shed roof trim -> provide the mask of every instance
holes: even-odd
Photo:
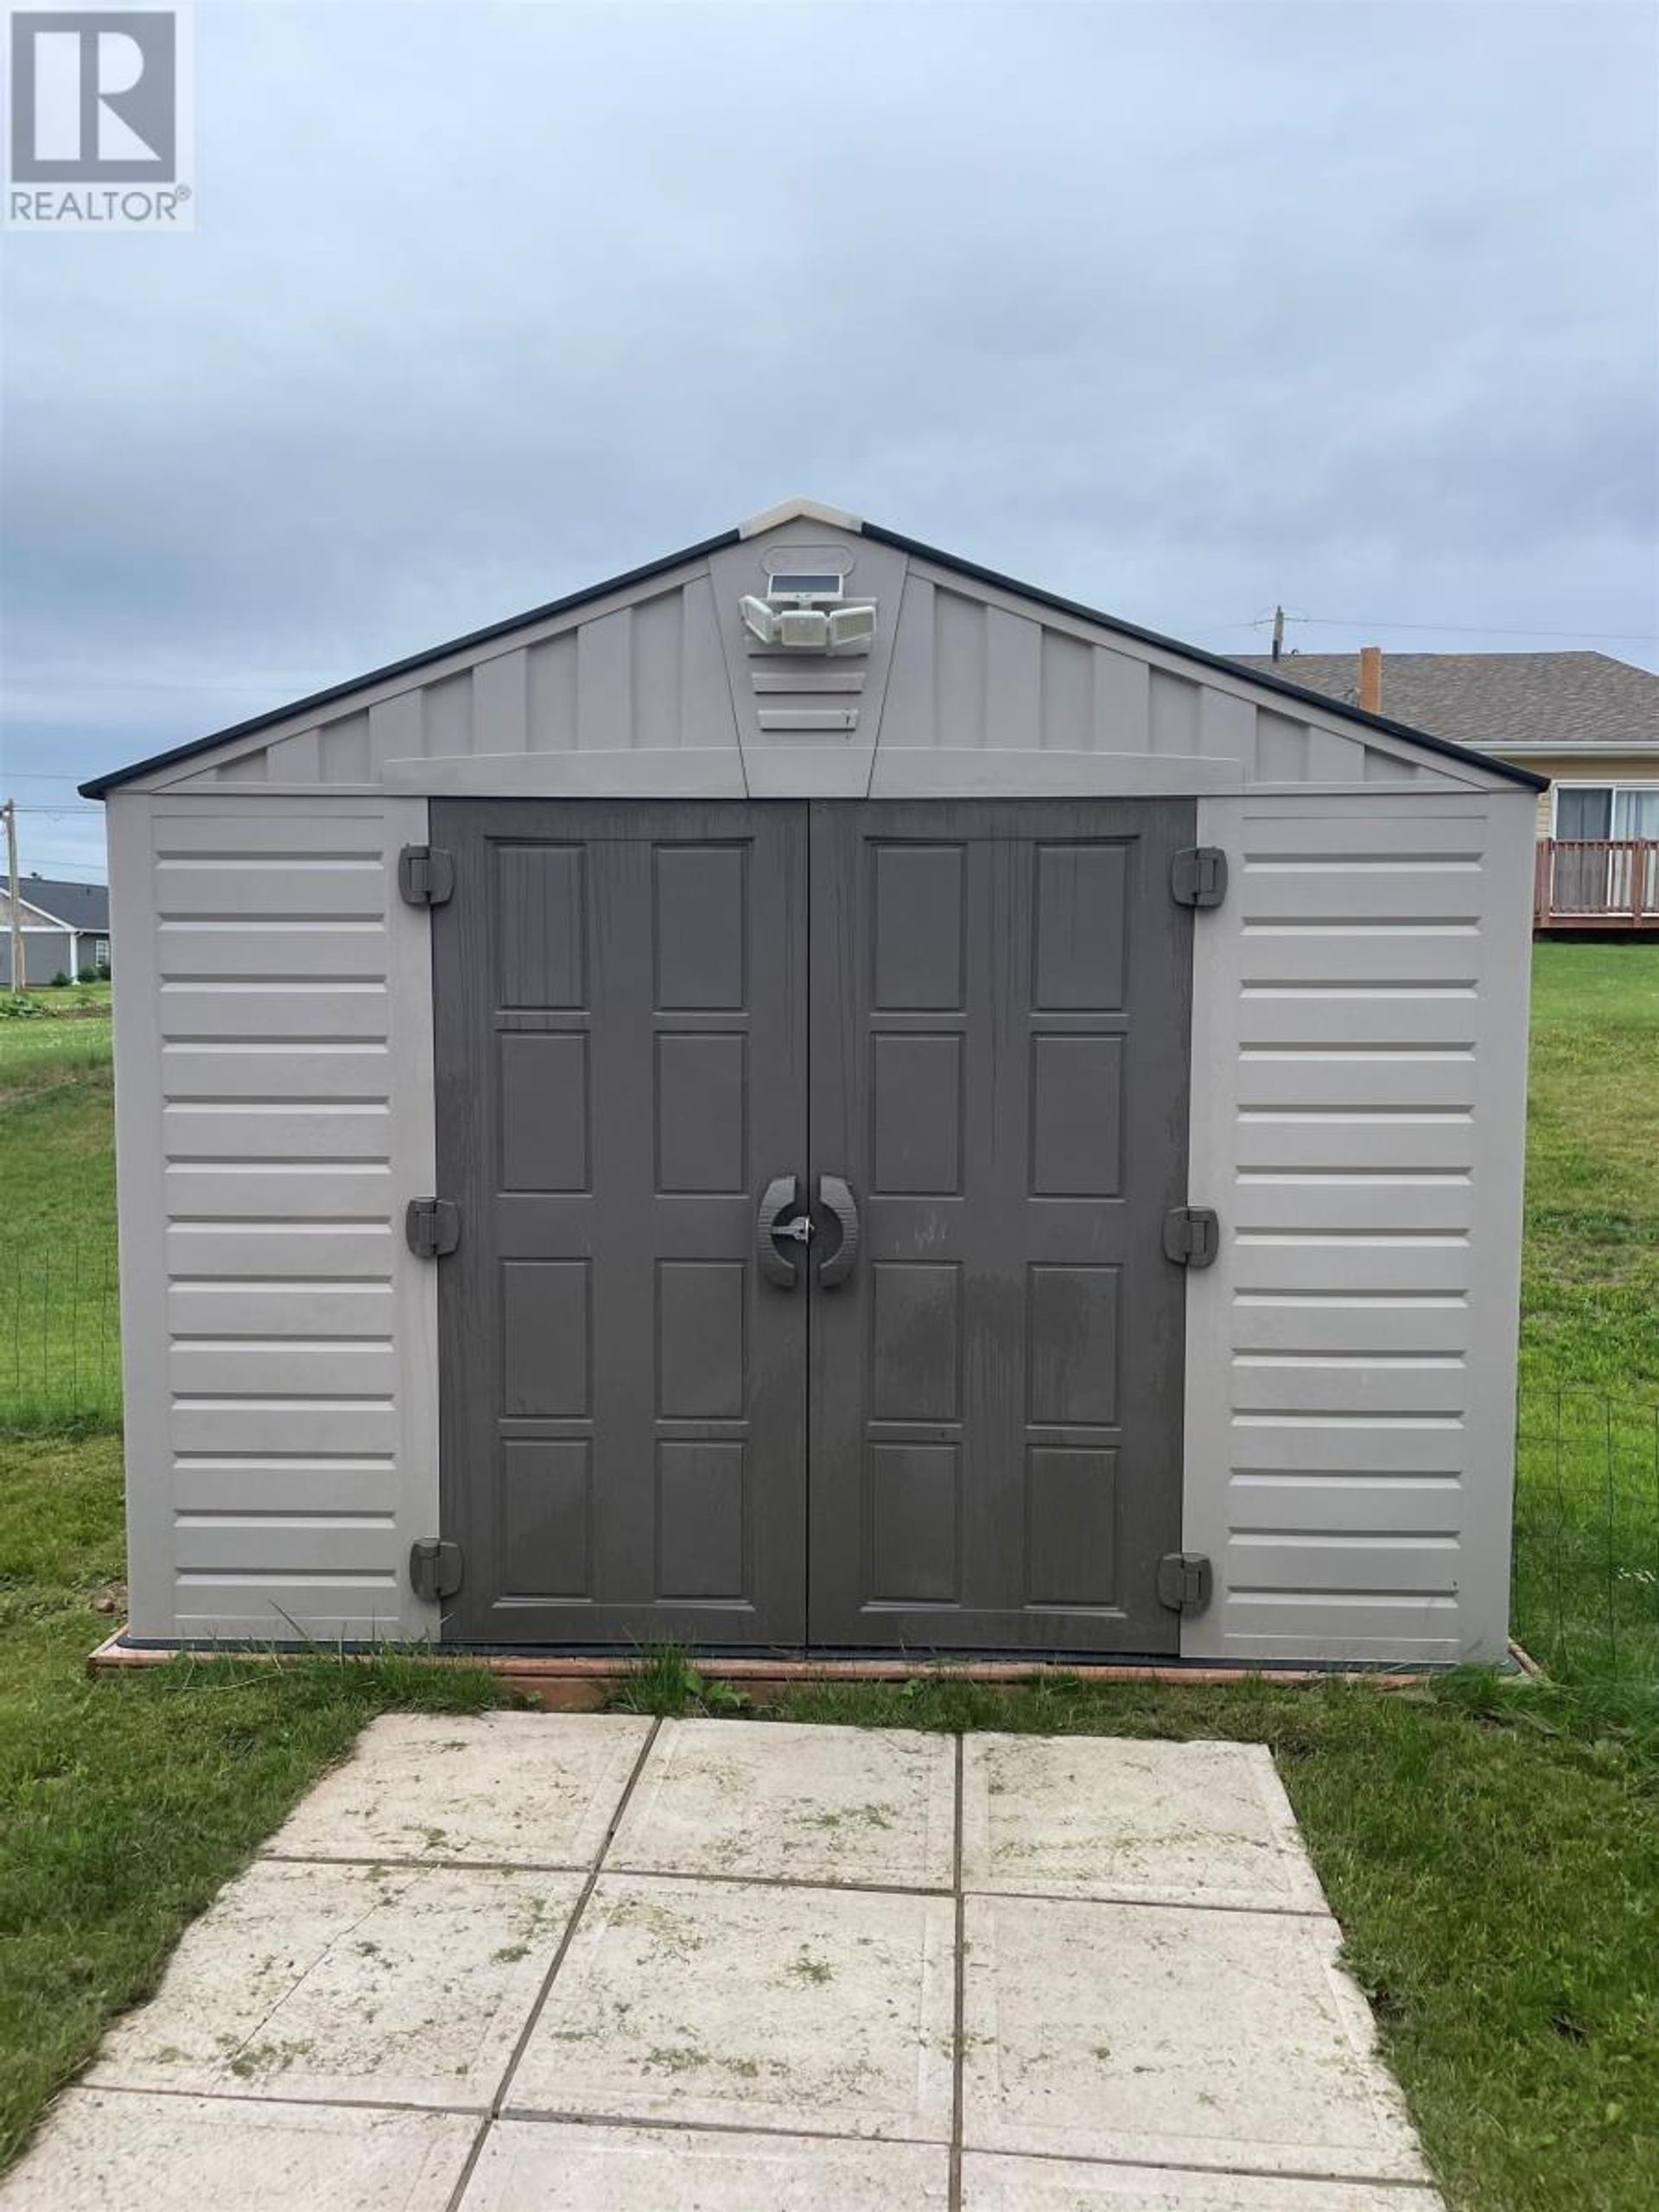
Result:
[[[738,528],[738,536],[744,540],[764,533],[771,530],[801,519],[858,533],[863,530],[862,519],[847,511],[798,494],[742,522]]]
[[[328,709],[376,686],[421,671],[708,558],[762,532],[802,519],[847,530],[923,561],[1166,653],[1252,688],[1317,709],[1428,752],[1530,789],[1546,789],[1548,779],[1490,753],[1482,753],[1387,716],[1373,715],[1309,688],[1138,626],[815,502],[795,498],[727,531],[557,600],[90,780],[79,786],[82,796],[97,799],[139,778],[205,755],[220,747]]]

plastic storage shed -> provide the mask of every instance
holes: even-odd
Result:
[[[464,1645],[601,1650],[667,1636],[709,1649],[1163,1655],[1239,1661],[1431,1662],[1502,1656],[1506,1633],[1535,778],[993,575],[831,509],[798,500],[642,570],[88,785],[109,803],[115,935],[118,1128],[133,1639],[430,1638]]]

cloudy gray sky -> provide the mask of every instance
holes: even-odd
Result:
[[[1214,650],[1260,650],[1275,600],[1306,649],[1589,645],[1659,667],[1659,156],[1655,9],[1629,4],[1233,4],[564,5],[209,0],[197,10],[198,228],[189,236],[6,236],[3,316],[4,782],[29,810],[64,809],[75,781],[696,540],[797,489]],[[97,809],[25,814],[25,862],[90,870],[102,855]]]

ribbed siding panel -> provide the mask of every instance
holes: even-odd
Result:
[[[423,801],[118,798],[111,809],[119,855],[125,1001],[120,1034],[124,1293],[128,1329],[130,1508],[135,1534],[134,1628],[138,1635],[276,1639],[418,1634],[430,1624],[408,1598],[402,1566],[410,1540],[435,1528],[433,1273],[406,1253],[399,1229],[403,1203],[431,1181],[429,925],[396,895],[397,852],[424,834]],[[374,741],[404,745],[413,725],[408,713],[376,711]],[[497,729],[510,713],[506,671],[490,691]]]
[[[1227,846],[1233,865],[1227,903],[1198,926],[1192,1193],[1223,1213],[1222,1256],[1189,1290],[1187,1543],[1213,1554],[1218,1589],[1211,1611],[1187,1624],[1184,1651],[1249,1659],[1447,1660],[1503,1651],[1508,1528],[1530,816],[1527,798],[1423,795],[1397,800],[1257,798],[1203,804],[1200,836]]]

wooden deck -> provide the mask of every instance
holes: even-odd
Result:
[[[1659,840],[1551,839],[1538,842],[1535,879],[1534,928],[1538,932],[1630,931],[1659,934]]]

